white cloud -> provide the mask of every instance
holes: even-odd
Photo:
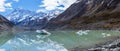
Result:
[[[59,9],[63,10],[67,9],[70,5],[74,3],[76,0],[43,0],[42,2],[43,4],[39,6],[41,7],[45,7],[46,10],[50,10]],[[65,7],[57,7],[61,5],[62,5]]]
[[[8,7],[12,7],[11,4],[13,3],[8,3],[4,4],[4,6],[10,8]]]
[[[14,0],[12,1],[19,2],[19,0],[18,0]]]
[[[5,0],[1,0],[0,3],[0,12],[4,12],[5,10],[4,3],[5,5]]]
[[[11,9],[12,8],[11,4],[13,3],[6,3],[6,0],[0,0],[0,12],[5,12],[7,8],[8,10],[10,8]]]
[[[65,7],[60,9],[66,10],[64,9],[66,9],[72,4],[78,0],[58,0],[59,4],[59,5],[63,5]]]

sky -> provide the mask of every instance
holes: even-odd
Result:
[[[68,8],[69,6],[75,2],[77,1],[75,0],[0,0],[0,14],[5,15],[6,15],[11,12],[15,9],[18,9],[19,8],[33,11],[38,12],[44,12],[53,10],[57,9],[64,10]]]

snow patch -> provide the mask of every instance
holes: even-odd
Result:
[[[81,1],[77,1],[74,3],[78,3],[82,1],[80,0]]]

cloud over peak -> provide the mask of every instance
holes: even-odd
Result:
[[[7,8],[8,9],[11,9],[12,8],[11,4],[13,3],[6,3],[6,0],[0,0],[0,12],[5,12]]]
[[[45,7],[46,10],[51,10],[58,9],[63,10],[67,9],[70,5],[74,3],[76,0],[43,0],[42,2],[43,4],[39,6],[41,7]]]

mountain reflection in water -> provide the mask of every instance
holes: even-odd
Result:
[[[73,48],[78,47],[86,47],[94,45],[98,43],[104,42],[105,40],[109,40],[108,37],[112,37],[119,36],[120,32],[118,31],[113,31],[97,30],[99,31],[91,30],[73,30],[69,31],[65,30],[66,31],[48,31],[52,34],[50,35],[43,35],[39,33],[38,33],[35,31],[27,31],[16,33],[16,35],[14,36],[12,36],[12,38],[5,43],[1,46],[0,45],[0,50],[9,51],[67,51]],[[8,38],[10,36],[9,34]]]

